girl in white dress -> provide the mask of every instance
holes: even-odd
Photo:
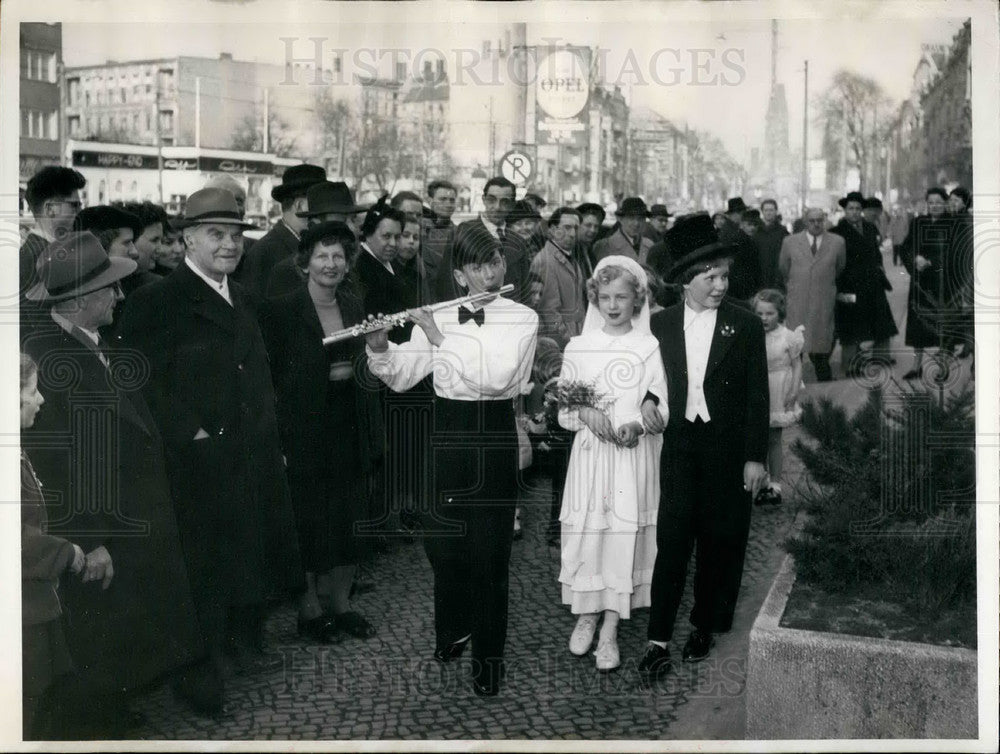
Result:
[[[560,515],[562,530],[561,571],[562,599],[579,618],[570,640],[570,651],[577,656],[587,655],[602,614],[603,622],[595,656],[598,670],[609,671],[621,666],[616,634],[619,618],[629,619],[632,609],[649,606],[653,567],[656,555],[656,520],[660,493],[659,460],[663,436],[643,434],[642,403],[653,395],[665,423],[667,416],[667,387],[657,339],[650,333],[647,276],[638,263],[624,256],[608,256],[600,261],[587,285],[590,304],[581,335],[571,339],[565,350],[560,383],[590,383],[604,399],[600,407],[560,408],[559,423],[575,433]]]
[[[793,331],[785,327],[786,299],[780,291],[773,289],[764,289],[755,294],[751,301],[754,312],[761,320],[764,328],[768,368],[770,408],[770,422],[768,456],[769,485],[760,492],[755,500],[756,504],[780,504],[782,500],[781,480],[783,471],[783,458],[782,429],[796,423],[801,419],[802,411],[798,398],[802,384],[802,353],[804,346],[804,326],[800,325]]]

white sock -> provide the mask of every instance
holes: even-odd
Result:
[[[655,645],[663,649],[667,649],[667,642],[649,640],[648,644],[649,643]]]

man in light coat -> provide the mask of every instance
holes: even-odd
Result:
[[[813,207],[806,212],[806,230],[786,237],[782,243],[778,261],[779,273],[787,290],[787,307],[786,326],[793,331],[800,324],[805,325],[805,350],[814,366],[818,381],[829,381],[832,377],[829,359],[834,343],[834,313],[837,291],[836,281],[846,265],[846,251],[843,239],[839,236],[825,231],[825,211]]]
[[[623,200],[615,213],[618,218],[618,226],[614,233],[594,243],[593,256],[595,263],[606,256],[613,255],[623,255],[645,264],[653,241],[643,235],[644,226],[650,214],[644,201],[638,197],[630,197]]]
[[[555,209],[548,223],[549,240],[531,263],[530,280],[541,282],[540,299],[536,307],[540,320],[540,333],[555,340],[561,348],[565,347],[569,339],[580,334],[587,305],[584,270],[575,252],[577,231],[580,223],[580,215],[576,210],[566,207]]]

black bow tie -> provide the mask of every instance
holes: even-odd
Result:
[[[483,326],[485,319],[485,311],[481,308],[473,312],[465,306],[460,306],[458,310],[458,321],[460,325],[472,319],[478,326]]]

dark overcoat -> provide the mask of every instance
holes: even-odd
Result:
[[[368,371],[363,338],[329,346],[322,345],[323,332],[319,318],[307,288],[303,286],[271,301],[263,308],[261,323],[267,345],[276,395],[278,427],[290,470],[316,472],[328,466],[330,459],[324,449],[329,445],[330,433],[347,430],[325,425],[328,376],[331,360],[349,359],[354,363],[356,376],[355,407],[362,472],[367,472],[373,460],[383,455],[384,441],[379,383]],[[342,286],[337,296],[346,328],[363,320],[362,303]]]
[[[136,291],[126,302],[120,333],[124,344],[141,352],[149,362],[150,377],[145,392],[166,444],[168,464],[190,576],[200,608],[261,603],[271,595],[302,589],[304,581],[281,452],[269,362],[258,323],[256,300],[237,282],[229,280],[232,307],[183,262],[170,276]],[[197,430],[204,429],[210,437],[195,441]]]
[[[239,271],[233,276],[254,294],[259,300],[266,296],[268,284],[274,267],[282,260],[295,255],[299,242],[295,235],[283,221],[278,221],[265,235],[255,242],[249,249],[245,249]]]
[[[955,224],[951,217],[945,216],[938,218],[926,215],[916,217],[911,221],[907,236],[900,248],[900,257],[910,275],[905,344],[917,348],[938,347],[942,320],[947,318],[948,287],[953,276],[948,274],[954,269],[949,269],[949,256]],[[915,259],[918,254],[931,263],[922,270],[917,271]]]
[[[99,582],[83,583],[78,576],[64,579],[59,592],[70,623],[67,635],[74,662],[86,687],[100,693],[139,687],[198,658],[203,651],[168,482],[161,436],[139,390],[151,374],[148,363],[136,353],[108,351],[109,367],[102,365],[94,345],[81,332],[77,338],[53,323],[35,330],[23,346],[39,365],[39,389],[46,400],[32,428],[24,432],[22,439],[45,492],[49,534],[77,543],[87,553],[103,544],[112,558],[114,577],[106,591]]]
[[[853,293],[856,297],[856,303],[837,302],[835,310],[836,334],[842,342],[855,343],[867,340],[885,340],[898,333],[885,292],[892,289],[883,269],[877,228],[866,221],[862,221],[862,233],[858,232],[844,217],[830,232],[841,236],[845,241],[846,264],[837,281],[838,293]]]

